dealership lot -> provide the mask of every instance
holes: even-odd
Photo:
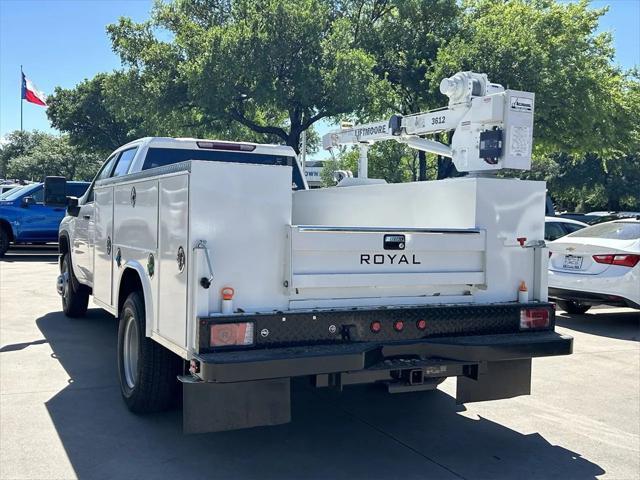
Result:
[[[86,319],[70,320],[63,316],[55,286],[57,267],[55,250],[25,248],[10,252],[0,264],[0,475],[1,479],[68,478],[429,478],[441,479],[528,478],[595,478],[631,479],[640,477],[640,312],[628,309],[594,309],[582,316],[558,315],[558,331],[575,336],[573,356],[534,360],[532,396],[456,407],[453,397],[455,381],[447,380],[439,391],[392,395],[373,387],[350,387],[341,394],[311,389],[302,381],[294,383],[292,423],[282,426],[204,435],[182,436],[180,411],[144,417],[133,416],[121,402],[115,367],[116,320],[95,307]]]

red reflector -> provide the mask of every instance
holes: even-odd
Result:
[[[417,321],[417,328],[420,330],[425,330],[427,326],[427,324],[426,320],[422,319]]]
[[[550,323],[550,317],[549,310],[545,308],[528,308],[524,309],[521,309],[520,320],[520,329],[535,329],[548,327]]]
[[[210,346],[215,347],[242,345],[251,345],[254,341],[254,323],[222,323],[220,324],[213,324],[210,328]]]
[[[240,151],[251,151],[255,150],[256,146],[254,145],[241,144],[237,143],[217,142],[201,141],[197,141],[198,148],[219,150]]]
[[[376,333],[380,332],[381,328],[381,322],[379,321],[373,321],[370,326],[370,330],[374,333]]]
[[[403,330],[404,326],[404,322],[400,320],[394,322],[394,329],[399,332]]]

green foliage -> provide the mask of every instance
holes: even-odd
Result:
[[[71,140],[74,144],[88,151],[95,150],[110,151],[131,140],[141,133],[135,128],[143,121],[138,115],[128,121],[116,117],[116,103],[120,94],[125,94],[125,90],[118,90],[114,88],[114,75],[100,74],[90,80],[85,80],[73,89],[64,89],[56,87],[54,94],[48,97],[48,103],[47,114],[53,127],[69,134]],[[135,115],[135,110],[129,108],[128,116]]]
[[[71,144],[66,136],[59,137],[39,132],[22,132],[16,131],[7,136],[7,141],[0,149],[0,156],[3,162],[6,177],[25,180],[42,181],[46,176],[55,175],[65,176],[68,180],[91,180],[102,163],[103,158],[96,154],[86,153]]]
[[[624,77],[612,62],[614,52],[610,33],[596,33],[599,19],[606,9],[591,9],[586,0],[575,3],[560,3],[553,0],[469,0],[465,4],[461,31],[452,41],[440,49],[432,75],[434,80],[448,76],[460,70],[472,70],[489,74],[489,78],[509,88],[536,92],[535,132],[537,152],[547,153],[560,151],[574,155],[590,153],[605,154],[625,147],[629,139],[625,130],[630,127],[632,118],[619,109],[623,89]]]
[[[596,210],[623,211],[640,211],[640,156],[636,154],[623,156],[605,161],[599,156],[590,154],[580,158],[574,158],[565,154],[553,154],[538,158],[531,172],[521,175],[524,178],[546,181],[548,190],[558,211],[573,211],[586,212]]]
[[[170,4],[158,3],[149,21],[137,24],[126,18],[108,28],[114,48],[124,62],[137,70],[143,88],[151,93],[148,97],[157,110],[193,109],[204,123],[216,119],[237,123],[259,134],[279,138],[299,152],[300,134],[319,119],[353,111],[367,102],[367,90],[376,78],[371,72],[375,61],[365,51],[352,45],[349,22],[341,16],[333,2],[326,0],[239,0],[232,2],[179,0]],[[203,9],[212,12],[207,17],[201,17]]]
[[[368,178],[381,178],[390,183],[399,183],[416,180],[418,175],[417,152],[400,143],[394,142],[381,142],[371,147],[368,152]],[[337,170],[350,170],[356,177],[358,172],[358,162],[359,152],[358,148],[342,148],[335,158],[325,161],[321,175],[324,186],[336,185],[333,179],[333,172]]]
[[[355,41],[374,57],[376,62],[373,71],[382,80],[375,98],[370,98],[364,107],[365,115],[377,117],[391,113],[413,113],[425,109],[438,107],[442,102],[441,95],[434,93],[431,83],[433,80],[430,74],[438,51],[452,39],[459,29],[460,9],[457,0],[353,0],[347,12],[352,21]],[[440,79],[435,79],[435,86],[439,84]]]
[[[8,165],[13,158],[27,154],[29,152],[46,137],[46,134],[36,131],[31,132],[15,131],[6,136],[0,144],[0,178],[8,178],[11,176],[8,171]]]
[[[71,89],[57,89],[50,99],[49,116],[53,125],[69,135],[69,143],[87,152],[108,151],[141,136],[187,136],[286,143],[299,151],[301,132],[308,130],[308,153],[318,148],[319,139],[312,125],[322,118],[370,121],[397,112],[404,114],[442,106],[447,100],[437,91],[440,79],[461,70],[483,72],[506,87],[536,92],[534,171],[518,176],[547,179],[550,194],[565,208],[637,208],[640,185],[637,174],[640,145],[640,86],[638,71],[624,72],[614,65],[611,33],[596,33],[604,9],[591,9],[587,0],[572,3],[547,0],[177,0],[156,3],[149,20],[139,24],[126,17],[106,29],[125,67],[122,71],[99,75]],[[382,142],[369,150],[369,176],[396,182],[416,180],[418,163],[415,152],[395,142]],[[334,160],[326,162],[322,177],[330,185],[334,169],[357,170],[357,150],[342,149]],[[427,178],[440,178],[453,174],[449,160],[428,156]],[[24,138],[9,142],[15,151],[25,150],[32,138]],[[0,172],[6,172],[7,159],[18,155],[5,153],[0,156]]]

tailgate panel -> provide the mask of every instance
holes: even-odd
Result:
[[[453,295],[470,294],[470,286],[485,284],[485,257],[486,239],[484,230],[470,229],[455,230],[415,229],[399,229],[293,226],[291,230],[290,285],[294,292],[294,298],[353,298],[407,295],[408,290],[414,295],[449,294]],[[401,249],[385,249],[385,236],[399,236],[404,239]]]

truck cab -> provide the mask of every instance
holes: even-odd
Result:
[[[10,191],[0,199],[0,257],[4,255],[11,244],[57,242],[59,225],[65,215],[64,207],[57,206],[49,206],[44,204],[44,195],[43,182],[15,188]],[[67,187],[69,196],[79,197],[84,194],[89,184],[88,182],[68,182]]]

